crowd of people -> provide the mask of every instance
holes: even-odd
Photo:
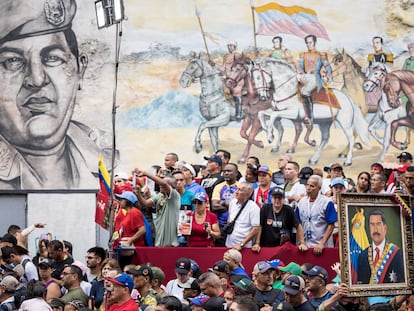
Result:
[[[242,264],[242,250],[246,248],[259,254],[262,247],[276,247],[288,242],[296,245],[299,251],[306,252],[309,248],[316,256],[323,256],[325,248],[338,246],[338,231],[337,194],[346,192],[377,194],[395,193],[412,196],[414,192],[414,170],[411,153],[403,152],[395,159],[399,161],[391,170],[380,163],[373,163],[367,171],[360,172],[355,182],[345,175],[345,169],[340,163],[333,163],[322,168],[300,167],[289,154],[280,156],[277,163],[278,171],[273,172],[269,165],[261,163],[257,157],[250,157],[242,174],[237,164],[231,162],[231,154],[225,150],[219,150],[197,166],[181,160],[176,153],[167,153],[163,167],[154,166],[151,172],[135,168],[128,174],[119,172],[115,174],[114,193],[117,202],[113,217],[114,223],[113,242],[116,258],[108,258],[108,251],[98,246],[91,247],[85,255],[85,260],[74,259],[70,241],[54,240],[51,234],[43,234],[38,241],[37,253],[32,259],[26,247],[26,236],[37,228],[43,228],[44,224],[38,223],[24,230],[12,224],[0,241],[1,253],[0,310],[192,310],[221,311],[320,310],[360,310],[369,309],[404,310],[411,309],[411,295],[388,297],[349,297],[350,287],[342,281],[339,263],[330,267],[338,276],[330,280],[327,270],[316,262],[301,264],[262,257],[254,266],[253,271],[246,271]],[[381,210],[375,209],[369,213],[368,219],[372,246],[367,246],[358,260],[361,269],[354,284],[405,283],[399,247],[384,240],[387,230],[386,220]],[[180,258],[176,261],[175,278],[167,280],[165,271],[150,262],[136,262],[135,246],[153,246],[162,247],[223,247],[223,257],[204,272],[197,263],[197,258]],[[385,260],[388,251],[393,253],[391,263],[380,269],[385,275],[392,266],[391,278],[380,277],[375,252],[381,253],[381,260]],[[378,278],[374,277],[371,268],[378,272]]]

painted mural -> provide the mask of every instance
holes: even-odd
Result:
[[[277,158],[288,151],[301,166],[321,167],[333,162],[344,163],[348,176],[367,169],[371,163],[385,160],[389,154],[398,155],[402,150],[413,151],[408,128],[413,128],[414,114],[412,91],[414,83],[414,41],[412,17],[414,1],[302,0],[291,1],[231,0],[132,1],[124,0],[126,18],[121,28],[116,120],[116,171],[130,172],[133,167],[148,168],[154,164],[163,165],[164,155],[169,152],[177,153],[181,160],[197,164],[220,148],[231,152],[233,161],[242,166],[249,155],[253,155],[272,168],[277,168]],[[98,158],[101,154],[109,167],[112,147],[111,124],[115,69],[114,56],[118,33],[114,27],[97,30],[93,0],[5,0],[1,2],[0,45],[1,102],[0,107],[0,189],[94,189],[98,187],[97,176]]]

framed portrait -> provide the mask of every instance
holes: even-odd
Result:
[[[338,196],[338,216],[339,226],[341,269],[341,281],[349,285],[351,295],[358,296],[378,296],[412,294],[414,275],[412,236],[413,232],[412,220],[405,211],[411,206],[411,198],[406,196],[380,195],[345,193]]]

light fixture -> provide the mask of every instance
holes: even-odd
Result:
[[[124,11],[124,7],[123,0],[95,0],[95,7],[97,22],[98,29],[111,26],[111,25],[116,24],[120,22],[125,18]]]
[[[112,143],[110,188],[109,211],[110,216],[109,225],[109,238],[108,245],[110,254],[112,255],[113,249],[112,239],[114,228],[113,218],[114,216],[113,210],[114,210],[113,198],[114,180],[115,158],[117,157],[116,146],[116,122],[117,100],[118,73],[120,48],[122,32],[122,22],[125,18],[123,0],[95,0],[95,7],[98,30],[112,25],[116,25],[115,52],[114,82],[112,104]]]

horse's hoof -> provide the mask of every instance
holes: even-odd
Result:
[[[398,149],[402,150],[406,150],[408,147],[405,143],[401,142],[398,144],[400,144],[400,148]]]
[[[272,153],[276,153],[279,152],[279,147],[273,147],[271,150]]]
[[[309,159],[308,162],[308,164],[313,165],[315,165],[319,162],[316,160]]]
[[[195,147],[195,151],[196,153],[200,153],[202,149],[202,145],[200,144],[196,146]]]
[[[345,162],[342,164],[346,167],[347,166],[351,166],[352,164],[352,162]]]
[[[285,152],[289,154],[295,153],[295,149],[294,148],[290,148]]]
[[[274,137],[273,136],[268,136],[267,140],[270,145],[273,141],[274,139]]]
[[[358,142],[354,144],[354,148],[358,150],[362,150],[363,148],[362,144]]]
[[[338,157],[341,158],[346,158],[347,156],[347,154],[343,153],[338,154]]]
[[[238,159],[237,162],[239,164],[245,164],[246,160],[244,157],[242,157]]]
[[[254,143],[254,145],[261,149],[265,148],[264,147],[264,145],[262,141],[258,141]]]

